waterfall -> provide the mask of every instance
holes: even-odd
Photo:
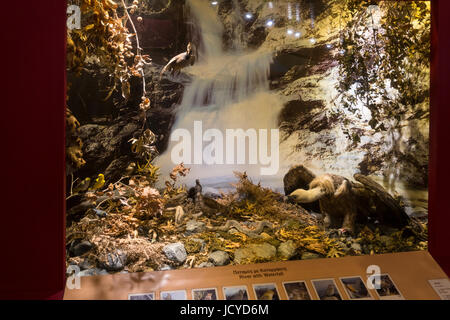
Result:
[[[269,84],[270,66],[273,60],[271,52],[261,50],[248,52],[236,46],[231,50],[225,51],[222,44],[223,26],[216,12],[208,1],[196,0],[187,0],[191,15],[190,19],[198,36],[197,50],[197,61],[195,65],[183,70],[192,76],[192,82],[186,86],[181,103],[177,111],[176,120],[172,129],[172,133],[178,129],[188,130],[194,138],[194,122],[201,121],[203,133],[209,129],[217,129],[225,135],[226,129],[255,129],[256,133],[261,129],[269,130],[278,128],[277,121],[278,115],[282,107],[282,103],[278,97],[269,91]],[[217,164],[209,165],[204,164],[185,164],[192,170],[183,182],[189,185],[194,184],[195,179],[199,179],[203,185],[215,188],[229,188],[229,183],[235,181],[233,171],[245,171],[256,180],[260,180],[260,164]],[[170,141],[166,152],[156,160],[156,164],[161,167],[161,172],[165,177],[176,164],[172,162],[171,151],[179,142]],[[247,142],[246,160],[250,159],[252,150]],[[267,176],[263,178],[270,181],[271,177]],[[208,143],[202,143],[202,150]],[[199,150],[192,149],[192,155]],[[239,37],[238,33],[234,33],[233,37]],[[233,39],[238,43],[241,39]]]

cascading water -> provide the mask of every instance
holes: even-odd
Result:
[[[209,143],[203,142],[200,148],[194,149],[195,138],[194,123],[201,121],[202,132],[212,129],[216,129],[223,133],[223,143],[225,143],[225,134],[227,129],[254,129],[256,133],[261,129],[268,129],[267,147],[269,147],[271,129],[277,129],[277,119],[282,106],[279,97],[269,91],[269,74],[272,61],[272,52],[263,51],[245,52],[236,46],[231,52],[225,52],[222,48],[223,27],[216,12],[210,7],[206,1],[196,0],[187,0],[190,11],[200,42],[197,46],[197,61],[195,65],[184,70],[192,76],[193,80],[185,89],[183,97],[177,113],[177,119],[172,129],[172,133],[179,129],[184,129],[189,131],[192,138],[192,158],[194,163],[194,154],[199,154]],[[274,180],[275,175],[260,177],[260,164],[209,164],[204,164],[185,164],[192,170],[183,182],[189,185],[193,184],[196,179],[200,179],[203,185],[215,188],[228,188],[230,182],[235,181],[233,171],[246,171],[248,175],[258,180]],[[166,152],[157,159],[156,164],[161,167],[161,172],[166,175],[177,163],[172,162],[172,150],[179,142],[171,141]],[[247,140],[246,157],[245,163],[249,163],[251,149]],[[223,154],[224,160],[226,146],[223,144],[223,150],[215,151]],[[236,43],[241,40],[235,39]]]

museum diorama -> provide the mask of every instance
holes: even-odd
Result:
[[[430,1],[299,0],[295,1],[233,0],[212,1],[202,0],[72,0],[68,2],[67,64],[66,171],[66,266],[76,268],[83,277],[193,269],[207,271],[222,266],[244,266],[303,260],[325,263],[340,258],[428,250],[428,175],[430,95]],[[240,300],[252,297],[263,300],[294,299],[311,300],[311,292],[322,300],[341,300],[343,291],[351,299],[371,298],[360,276],[308,281],[289,281],[277,286],[263,281],[251,287],[235,285],[217,290],[211,286],[187,293],[194,300]],[[390,275],[382,275],[378,297],[402,296]],[[159,293],[159,299],[187,299],[186,293],[172,289]],[[151,292],[139,295],[129,294],[129,299],[152,300],[157,297]]]

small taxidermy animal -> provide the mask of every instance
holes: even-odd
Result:
[[[350,182],[345,177],[329,174],[324,174],[314,179],[309,186],[309,190],[297,189],[288,196],[298,203],[310,203],[318,200],[319,202],[321,212],[324,216],[324,223],[325,227],[339,227],[340,224],[344,230],[351,232],[354,232],[354,225],[356,217],[356,206],[354,201]]]
[[[192,50],[192,46],[190,42],[189,42],[187,46],[187,51],[177,55],[177,56],[173,57],[162,70],[160,76],[161,77],[166,71],[170,71],[171,74],[180,73],[180,70],[190,65],[194,65],[194,56]]]
[[[265,291],[263,295],[258,299],[260,300],[273,300],[273,297],[275,293],[274,291],[269,289],[270,290]]]

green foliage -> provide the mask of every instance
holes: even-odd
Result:
[[[373,6],[372,1],[347,0],[342,16],[347,22],[340,35],[340,54],[338,58],[340,65],[340,79],[337,89],[341,95],[342,106],[355,113],[359,112],[356,107],[358,102],[362,103],[371,111],[372,119],[369,124],[375,129],[383,131],[382,121],[388,118],[400,120],[402,115],[407,108],[416,108],[418,103],[422,102],[428,94],[427,78],[429,74],[430,44],[430,3],[422,1],[382,1]],[[393,97],[391,88],[396,93]]]

